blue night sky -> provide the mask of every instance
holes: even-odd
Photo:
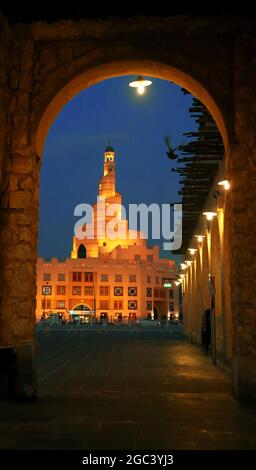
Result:
[[[39,256],[46,258],[56,257],[61,258],[69,257],[72,246],[72,240],[74,225],[77,220],[73,214],[76,205],[82,203],[92,203],[96,201],[99,180],[103,173],[103,155],[105,147],[110,143],[116,151],[116,190],[122,193],[125,207],[130,203],[162,203],[177,202],[180,198],[177,193],[179,186],[177,173],[172,173],[171,168],[176,165],[175,161],[169,160],[166,154],[165,135],[169,135],[174,146],[185,140],[181,133],[195,129],[195,122],[190,118],[188,110],[191,104],[192,96],[184,95],[179,87],[167,81],[152,79],[153,84],[146,89],[146,94],[140,96],[128,84],[134,77],[123,76],[104,81],[85,90],[73,98],[62,110],[50,128],[44,148],[41,172],[40,201]],[[163,252],[162,256],[172,256],[168,252]]]

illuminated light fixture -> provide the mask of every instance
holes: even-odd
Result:
[[[180,264],[182,265],[180,265],[182,270],[188,269],[186,268],[188,267],[187,264],[183,263]]]
[[[184,262],[190,267],[193,263],[193,261],[192,260],[188,260]]]
[[[142,76],[138,76],[136,80],[129,83],[129,86],[137,88],[137,93],[141,95],[144,94],[145,88],[146,87],[150,86],[152,83],[151,81],[147,80],[145,80]]]
[[[193,248],[188,248],[188,250],[192,256],[193,255],[196,253],[197,249]]]
[[[212,212],[208,211],[210,212],[203,212],[203,215],[205,215],[208,221],[212,221],[213,219],[217,214],[216,212]]]
[[[172,283],[170,282],[164,282],[164,287],[167,288],[171,288],[172,287]]]
[[[197,235],[193,236],[198,239],[196,240],[200,243],[204,241],[203,240],[205,237],[205,235]]]
[[[178,286],[180,285],[181,281],[175,281],[175,285]]]
[[[223,180],[219,182],[218,183],[219,186],[223,186],[225,190],[229,190],[230,188],[230,184],[228,180]]]
[[[181,273],[180,276],[180,277],[182,280],[185,276],[185,274]]]

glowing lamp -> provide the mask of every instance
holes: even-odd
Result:
[[[205,235],[195,235],[195,238],[197,238],[197,240],[199,243],[203,242],[203,240],[205,237]]]
[[[164,285],[164,287],[169,288],[173,287],[172,286],[172,283],[168,282],[165,282]]]
[[[192,256],[193,255],[196,253],[197,249],[193,248],[189,248],[188,250]]]
[[[146,87],[151,85],[152,83],[151,81],[147,80],[145,80],[142,76],[138,76],[136,80],[129,83],[129,86],[132,87],[137,88],[137,91],[139,95],[144,94],[145,88]]]
[[[205,215],[208,221],[212,221],[215,216],[217,215],[216,212],[203,212],[203,215]]]
[[[193,263],[193,261],[192,260],[188,260],[184,262],[190,267]]]
[[[183,263],[180,264],[182,265],[180,265],[182,270],[188,269],[186,268],[188,267],[187,264]]]
[[[225,190],[229,190],[230,188],[230,184],[228,180],[223,180],[219,182],[218,181],[218,185],[223,187]]]

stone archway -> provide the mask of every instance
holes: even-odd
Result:
[[[41,156],[48,130],[57,115],[65,104],[77,94],[83,90],[101,81],[118,76],[133,75],[145,75],[170,81],[190,91],[192,95],[196,96],[208,108],[215,120],[221,133],[227,154],[229,151],[229,140],[227,126],[224,116],[218,103],[209,92],[207,87],[193,78],[189,72],[185,72],[164,62],[159,62],[155,60],[136,59],[137,54],[134,49],[135,58],[128,60],[118,60],[119,54],[114,48],[111,52],[105,49],[99,49],[97,52],[97,59],[102,63],[97,66],[86,64],[85,71],[68,80],[66,74],[64,79],[61,80],[60,89],[54,89],[45,83],[43,84],[41,92],[43,96],[39,96],[39,100],[37,104],[38,108],[35,113],[33,137],[37,155]],[[106,56],[118,57],[114,61],[106,62]]]
[[[74,306],[72,310],[77,311],[84,311],[91,312],[91,308],[88,304],[82,303],[81,302],[79,303]]]
[[[256,126],[256,97],[255,84],[256,72],[253,67],[256,43],[254,23],[239,21],[227,22],[226,26],[217,24],[212,33],[211,19],[195,19],[192,29],[190,19],[185,17],[161,19],[113,20],[76,22],[67,21],[50,24],[38,23],[11,27],[1,18],[0,54],[1,62],[1,93],[4,105],[0,111],[0,121],[3,125],[0,130],[1,204],[3,215],[1,225],[1,297],[0,342],[2,346],[15,348],[18,362],[17,384],[22,384],[20,378],[26,376],[29,386],[18,388],[19,392],[32,390],[34,381],[34,346],[33,335],[35,306],[39,176],[42,148],[48,129],[63,105],[82,89],[107,78],[129,74],[144,74],[172,81],[186,88],[205,104],[215,119],[222,135],[226,150],[227,178],[232,181],[232,190],[227,200],[225,212],[229,225],[227,229],[230,252],[231,304],[234,328],[233,361],[234,388],[238,397],[255,396],[256,382],[253,378],[256,362],[256,350],[254,338],[256,327],[255,313],[256,303],[254,284],[256,277],[256,264],[252,269],[251,260],[255,258],[255,248],[256,230],[255,226],[256,208],[252,204],[256,197],[256,152],[255,148]],[[246,228],[249,224],[252,228],[249,235]],[[253,287],[249,293],[248,285]]]

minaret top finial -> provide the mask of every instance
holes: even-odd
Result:
[[[105,149],[105,152],[114,152],[114,148],[111,146],[109,141],[108,140],[108,144]]]
[[[114,150],[112,146],[110,145],[109,145],[105,148],[105,152],[114,152]]]

